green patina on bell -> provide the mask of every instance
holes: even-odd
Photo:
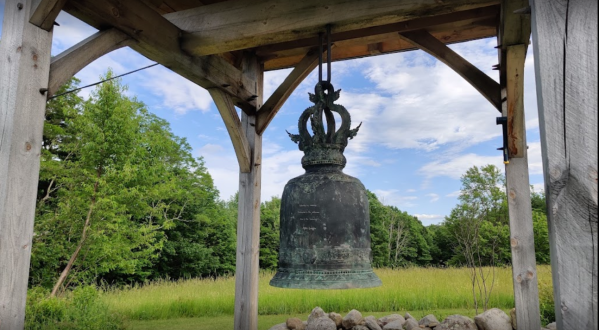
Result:
[[[371,263],[369,204],[365,188],[359,180],[341,172],[347,162],[343,152],[349,140],[356,135],[360,126],[350,130],[351,119],[348,112],[343,106],[332,103],[339,98],[340,90],[335,92],[330,82],[322,81],[315,86],[315,94],[310,94],[310,99],[315,105],[305,110],[299,118],[299,134],[288,134],[304,153],[302,165],[306,173],[289,181],[284,189],[281,206],[279,269],[269,284],[275,287],[313,289],[338,289],[363,288],[380,286],[382,282],[372,270]],[[334,111],[343,119],[339,128],[336,132]],[[313,135],[311,136],[307,128],[309,118]],[[326,120],[326,132],[323,122],[323,113]]]

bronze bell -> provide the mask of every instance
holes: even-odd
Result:
[[[284,188],[281,205],[279,265],[278,271],[270,282],[271,286],[286,288],[321,289],[342,289],[375,287],[383,284],[371,267],[369,204],[365,188],[359,180],[342,172],[346,162],[343,152],[349,140],[356,135],[361,124],[354,129],[350,129],[351,120],[348,112],[343,106],[332,103],[339,98],[340,89],[335,92],[330,82],[322,81],[315,86],[315,94],[310,94],[310,100],[315,104],[304,111],[300,117],[298,126],[299,134],[288,134],[304,153],[302,165],[306,173],[289,181]],[[336,132],[335,119],[332,112],[338,113],[343,121]],[[307,124],[309,118],[313,134],[308,133]],[[323,123],[323,114],[326,119],[327,127],[326,133]]]

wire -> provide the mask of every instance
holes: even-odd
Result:
[[[85,88],[91,87],[105,82],[125,76],[157,65],[160,63],[154,63],[154,64],[131,71],[120,75],[91,84],[81,87],[74,89],[58,94],[52,96],[47,99],[51,100],[60,96],[62,96],[71,93],[76,92]]]

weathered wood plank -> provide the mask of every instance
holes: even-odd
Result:
[[[237,247],[236,262],[234,330],[257,330],[258,308],[259,253],[260,214],[261,173],[262,151],[262,136],[256,133],[256,116],[249,116],[243,112],[241,122],[251,149],[251,168],[249,173],[240,173],[239,180]],[[254,54],[245,54],[242,65],[244,72],[255,78],[259,87],[257,94],[257,106],[260,107],[262,100],[263,70]]]
[[[505,166],[512,259],[512,270],[515,306],[518,329],[537,329],[541,327],[534,239],[530,190],[523,97],[524,93],[524,63],[527,45],[514,45],[506,48],[507,57],[505,57],[506,75],[500,78],[506,100],[502,105],[502,112],[508,119],[508,147],[509,155],[513,156]]]
[[[508,142],[508,149],[510,158],[520,158],[524,157],[526,149],[524,109],[523,92],[524,94],[524,66],[528,45],[521,45],[506,46],[506,74],[505,79],[500,83],[505,83],[507,96],[507,120]]]
[[[236,105],[245,111],[255,111],[255,102],[253,96],[257,87],[255,82],[221,57],[215,56],[193,57],[181,50],[179,43],[179,39],[183,32],[145,4],[137,0],[120,1],[114,0],[97,1],[91,0],[70,1],[65,5],[64,10],[100,30],[104,30],[114,26],[138,42],[130,47],[143,55],[161,64],[204,88],[219,88],[233,97]]]
[[[500,89],[499,84],[495,81],[459,55],[429,33],[423,30],[419,30],[399,33],[401,36],[447,65],[467,81],[485,97],[496,109],[501,110]]]
[[[257,133],[261,135],[286,101],[299,84],[307,77],[318,64],[319,53],[318,49],[311,49],[302,60],[292,71],[279,86],[264,104],[261,108],[257,115]]]
[[[29,23],[32,11],[33,0],[8,0],[4,7],[4,16],[0,46],[0,288],[0,330],[18,330],[24,328],[25,307],[36,201],[46,97],[39,92],[48,85],[52,34]]]
[[[43,29],[47,31],[51,30],[54,24],[54,22],[67,0],[41,0],[35,9],[30,19],[30,23]]]
[[[214,101],[218,110],[220,113],[233,144],[235,152],[240,168],[240,172],[245,173],[249,173],[251,168],[251,153],[248,140],[244,131],[243,132],[242,124],[236,111],[232,98],[227,94],[218,89],[213,88],[208,90]]]
[[[597,184],[598,134],[597,122],[598,96],[597,68],[598,64],[598,5],[596,0],[575,0],[549,1],[531,0],[532,24],[540,130],[547,201],[553,283],[557,325],[559,330],[578,329],[598,329],[598,240],[597,228],[598,210]]]
[[[135,41],[126,34],[115,28],[98,32],[52,58],[50,69],[50,76],[48,88],[48,97],[52,96],[59,88],[78,72],[93,61],[106,54],[112,51],[132,44]]]
[[[357,0],[329,0],[325,2],[318,0],[283,0],[275,2],[267,0],[246,1],[240,0],[233,0],[164,15],[166,18],[188,34],[183,36],[182,47],[192,55],[206,55],[213,54],[312,37],[324,29],[325,24],[333,24],[333,33],[360,29],[403,21],[416,17],[432,16],[498,4],[500,1],[488,0],[455,0],[441,5],[435,0],[410,0],[406,1],[386,0],[367,1]]]

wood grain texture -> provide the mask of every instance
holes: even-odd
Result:
[[[53,28],[54,22],[67,0],[40,0],[30,18],[30,23],[43,29],[49,31]]]
[[[106,54],[114,50],[133,44],[135,41],[126,34],[115,28],[112,28],[107,30],[98,32],[80,42],[51,59],[50,76],[48,88],[48,97],[54,95],[59,88],[78,72],[93,61]]]
[[[260,215],[262,144],[262,136],[256,133],[256,116],[252,116],[242,113],[241,120],[251,151],[251,168],[249,173],[240,173],[239,180],[239,192],[236,265],[235,282],[235,295],[234,330],[257,330],[258,312],[259,249]],[[259,108],[262,102],[263,70],[255,55],[247,53],[243,58],[242,68],[249,76],[255,78],[259,87],[256,103]]]
[[[261,135],[286,101],[292,93],[297,87],[318,65],[319,52],[318,49],[311,49],[306,55],[278,87],[264,104],[261,108],[257,115],[257,133]]]
[[[5,3],[0,52],[0,291],[0,330],[21,330],[24,326],[25,308],[30,261],[34,219],[40,163],[40,157],[46,98],[39,90],[47,86],[49,74],[52,34],[29,23],[30,14],[33,10],[32,0],[9,0]],[[22,4],[22,9],[18,9],[18,3]]]
[[[112,27],[117,28],[138,42],[130,47],[150,59],[161,64],[204,88],[219,88],[233,97],[235,102],[241,109],[250,113],[255,110],[255,101],[251,101],[256,89],[256,82],[219,56],[192,57],[179,48],[179,39],[183,32],[152,9],[138,0],[119,1],[115,0],[96,1],[92,0],[80,0],[69,2],[65,5],[64,10],[100,30],[105,30]]]
[[[248,141],[240,120],[235,108],[232,98],[227,94],[218,89],[213,88],[208,90],[213,99],[220,114],[231,139],[240,168],[240,172],[245,173],[249,173],[251,170],[251,153]]]
[[[419,30],[399,33],[401,36],[421,49],[425,51],[447,65],[466,80],[476,89],[497,109],[501,112],[500,88],[498,83],[448,47],[425,30]]]
[[[552,271],[557,325],[559,330],[578,329],[597,329],[599,325],[597,318],[598,248],[597,221],[598,217],[597,184],[598,131],[597,126],[598,93],[597,86],[598,45],[597,0],[571,0],[551,1],[531,0],[533,41],[542,151],[548,211]]]
[[[258,0],[252,1],[234,0],[196,8],[164,15],[166,18],[188,34],[183,36],[182,47],[191,54],[198,55],[216,54],[235,50],[252,48],[264,45],[312,37],[323,30],[326,24],[333,24],[333,33],[360,29],[403,21],[418,17],[432,16],[498,4],[496,0],[456,0],[444,3],[434,0],[408,0],[404,1],[388,0],[373,0],[369,1],[355,0],[305,0],[301,1],[291,0]]]
[[[501,84],[505,84],[507,99],[507,121],[508,143],[509,158],[520,158],[524,157],[527,148],[525,136],[524,99],[524,66],[528,45],[519,44],[506,47],[506,55],[505,60],[506,71],[505,80],[500,81]]]
[[[514,296],[518,329],[537,329],[541,328],[536,264],[529,177],[523,97],[524,91],[524,62],[527,45],[515,45],[507,47],[507,54],[505,61],[507,75],[500,79],[500,84],[505,87],[502,92],[506,97],[506,101],[502,105],[502,112],[508,119],[508,149],[512,157],[516,151],[518,156],[509,159],[509,163],[505,165],[505,170],[510,232],[510,239]]]

